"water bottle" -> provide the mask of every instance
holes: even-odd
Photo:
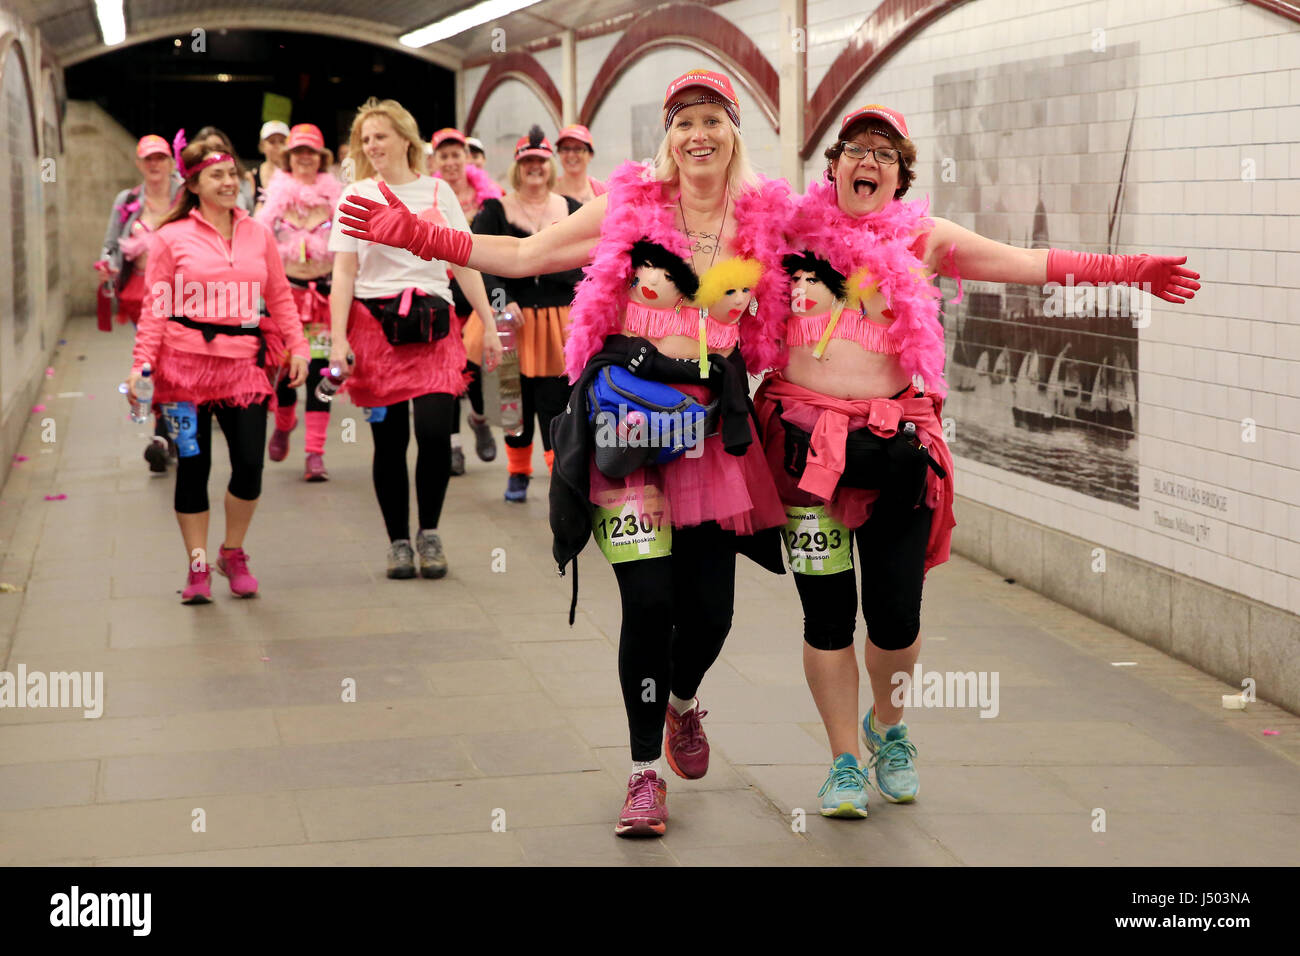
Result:
[[[522,402],[519,366],[519,357],[515,340],[515,331],[507,316],[503,315],[497,320],[498,335],[503,348],[502,360],[498,372],[498,388],[501,405],[501,425],[507,436],[517,436],[523,434]]]
[[[325,403],[331,403],[344,381],[343,370],[337,367],[331,366],[324,373],[315,391],[315,395],[318,400]],[[348,363],[349,369],[354,361],[354,356],[348,355]]]
[[[138,425],[148,422],[151,414],[154,391],[154,383],[152,379],[152,370],[150,364],[146,363],[141,368],[141,376],[136,383],[134,389],[136,401],[132,403],[131,412],[131,420]]]
[[[384,421],[386,417],[387,406],[364,408],[364,417],[366,422],[371,423],[379,423]]]

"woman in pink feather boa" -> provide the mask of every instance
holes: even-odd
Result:
[[[307,380],[304,481],[316,482],[328,480],[323,457],[331,406],[315,397],[315,390],[328,363],[330,344],[330,316],[328,299],[333,260],[328,244],[333,214],[343,186],[328,170],[333,161],[320,130],[312,124],[294,125],[278,168],[266,188],[266,200],[255,217],[273,230],[310,347],[311,358]],[[281,374],[276,393],[275,428],[267,450],[272,461],[283,461],[288,455],[290,434],[297,424],[296,391]]]
[[[468,222],[472,225],[484,202],[490,199],[500,199],[505,192],[483,169],[469,160],[466,137],[456,128],[444,128],[434,133],[431,139],[428,167],[430,174],[446,181],[452,188]],[[466,373],[469,379],[467,395],[471,407],[468,418],[475,435],[476,454],[484,462],[494,461],[497,453],[495,438],[487,421],[483,396],[481,367],[483,359],[484,327],[481,319],[471,306],[457,283],[453,281],[451,286],[456,314],[463,320],[462,339],[467,355]],[[457,403],[456,431],[452,435],[452,475],[465,474],[465,462],[460,433],[460,399]]]
[[[945,348],[936,275],[1003,283],[1090,282],[1138,284],[1173,303],[1190,297],[1199,286],[1180,258],[1152,256],[1100,256],[1012,247],[977,235],[946,220],[929,218],[927,201],[901,202],[913,179],[917,153],[901,113],[873,103],[848,114],[826,155],[826,175],[801,200],[787,230],[791,247],[785,265],[792,282],[791,313],[779,338],[784,354],[755,396],[768,462],[787,512],[785,543],[804,612],[804,670],[827,732],[833,763],[820,792],[823,816],[865,818],[871,766],[881,795],[890,803],[912,802],[919,789],[902,699],[918,659],[921,594],[926,571],[948,559],[953,525],[953,463],[941,426]],[[858,604],[853,553],[856,538],[867,634],[865,658],[874,703],[858,726],[859,675],[853,643]],[[858,733],[872,759],[859,763]]]

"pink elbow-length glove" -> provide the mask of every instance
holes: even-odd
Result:
[[[426,260],[438,259],[462,266],[467,265],[472,246],[471,234],[421,219],[409,210],[381,180],[377,187],[388,201],[387,205],[355,194],[347,196],[347,202],[339,207],[343,235],[405,249]]]
[[[1191,298],[1200,287],[1199,274],[1182,267],[1187,257],[1154,256],[1146,254],[1128,255],[1116,255],[1081,253],[1065,250],[1049,249],[1046,281],[1065,284],[1070,276],[1074,282],[1084,281],[1099,284],[1116,284],[1137,286],[1169,302],[1182,303]]]

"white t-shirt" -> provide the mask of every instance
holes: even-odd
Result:
[[[358,267],[353,297],[363,299],[395,295],[410,287],[417,287],[430,294],[452,302],[446,262],[438,259],[426,261],[405,250],[344,235],[339,213],[336,207],[328,247],[330,251],[357,253]],[[418,214],[431,208],[436,200],[443,221],[453,229],[469,232],[469,225],[454,192],[444,181],[421,174],[415,181],[401,185],[386,185],[413,212]],[[368,178],[345,187],[339,205],[345,204],[347,195],[353,193],[381,202],[388,202],[378,188],[376,178]]]

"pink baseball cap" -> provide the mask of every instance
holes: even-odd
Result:
[[[453,142],[463,146],[466,145],[466,137],[458,130],[454,128],[443,128],[434,133],[431,139],[431,146],[435,150],[444,143],[449,142]]]
[[[901,113],[878,104],[869,104],[853,111],[845,116],[839,131],[838,138],[842,139],[849,128],[855,123],[865,118],[878,118],[904,138],[910,138],[905,120]]]
[[[149,134],[139,140],[137,146],[137,157],[141,159],[161,153],[169,157],[172,157],[172,149],[165,139],[159,135]]]
[[[322,132],[318,127],[312,124],[299,124],[292,127],[288,138],[287,149],[292,150],[299,147],[308,147],[320,152],[325,151],[325,146]]]
[[[556,142],[557,148],[564,139],[571,139],[583,144],[594,152],[594,143],[590,131],[585,125],[574,124],[561,129],[557,135]]]
[[[667,89],[664,102],[665,118],[665,131],[670,126],[674,115],[683,107],[705,103],[715,103],[722,106],[736,126],[740,125],[738,100],[730,80],[722,73],[698,69],[683,74],[671,82]],[[695,98],[682,98],[676,104],[672,101],[686,90],[695,90]]]
[[[555,154],[549,142],[545,137],[541,138],[539,143],[535,146],[530,145],[531,141],[529,134],[519,138],[516,144],[514,158],[516,162],[524,158],[535,157],[546,159],[552,159]]]

